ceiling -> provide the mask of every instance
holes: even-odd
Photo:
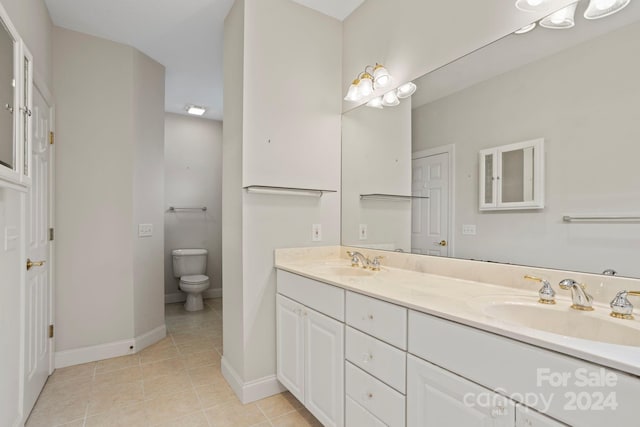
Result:
[[[165,111],[184,114],[186,105],[191,104],[205,106],[208,110],[204,117],[222,121],[223,91],[222,64],[224,20],[234,0],[81,0],[45,0],[54,24],[61,27],[132,46],[146,54],[166,67]],[[357,8],[364,0],[292,0],[298,3],[342,20]]]

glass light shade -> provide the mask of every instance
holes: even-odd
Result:
[[[361,98],[369,96],[373,93],[373,80],[371,74],[365,73],[360,77],[360,81],[358,85],[358,91]]]
[[[383,88],[387,87],[391,84],[392,80],[390,75],[388,71],[384,66],[380,64],[376,64],[375,68],[374,66],[373,77],[374,83],[376,88]]]
[[[578,3],[576,2],[546,17],[540,21],[540,25],[545,28],[552,29],[565,29],[572,28],[575,24],[575,11]]]
[[[627,6],[630,2],[630,0],[591,0],[584,14],[584,18],[592,20],[602,18],[613,14],[621,10]]]
[[[360,81],[357,79],[352,82],[352,83],[349,88],[347,94],[344,98],[345,101],[352,101],[354,102],[359,100],[360,98],[358,87],[358,85]]]
[[[187,113],[191,115],[202,116],[206,111],[207,110],[203,107],[192,105],[187,107]]]
[[[396,106],[400,104],[400,102],[397,96],[396,91],[397,90],[393,90],[383,95],[382,100],[382,105],[390,107],[391,106]]]
[[[397,92],[397,97],[402,99],[405,98],[410,97],[416,91],[417,87],[413,82],[408,82],[398,87]]]
[[[547,2],[547,0],[517,0],[515,4],[516,8],[517,8],[523,11],[530,12],[540,10]]]
[[[519,35],[527,33],[533,30],[537,25],[535,22],[525,26],[514,32],[514,34],[518,34]]]
[[[383,100],[382,96],[371,99],[366,105],[366,106],[374,108],[382,109],[383,107]]]

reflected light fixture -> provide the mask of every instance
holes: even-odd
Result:
[[[366,106],[374,108],[382,109],[383,107],[383,97],[381,96],[371,99],[369,102],[367,102]]]
[[[397,92],[397,97],[401,99],[407,98],[411,96],[416,91],[417,87],[413,82],[408,82],[398,87]]]
[[[194,105],[190,105],[186,107],[186,109],[187,113],[191,115],[202,116],[206,112],[206,108],[199,106]]]
[[[400,104],[400,102],[397,95],[397,91],[395,89],[384,94],[382,98],[382,105],[387,107],[396,106]]]
[[[577,2],[557,11],[541,20],[540,22],[540,26],[550,29],[567,29],[572,28],[575,24],[575,13],[578,3]]]
[[[529,12],[534,11],[540,10],[547,2],[546,0],[516,0],[516,7],[521,10]]]
[[[602,18],[613,14],[621,10],[627,6],[630,2],[630,0],[590,0],[589,4],[584,14],[585,19],[590,19],[590,20]]]
[[[537,23],[535,22],[525,26],[514,32],[514,34],[518,34],[518,35],[527,33],[533,30],[537,25]]]

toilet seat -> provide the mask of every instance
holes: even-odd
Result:
[[[202,275],[189,275],[185,276],[182,276],[180,279],[181,282],[188,285],[198,285],[203,284],[209,280],[208,276]]]

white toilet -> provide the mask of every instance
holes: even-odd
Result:
[[[203,309],[203,303],[202,292],[209,288],[210,284],[208,276],[204,275],[206,271],[207,259],[208,250],[204,249],[176,249],[172,251],[174,277],[180,278],[179,288],[188,295],[184,306],[187,311],[198,311]]]

